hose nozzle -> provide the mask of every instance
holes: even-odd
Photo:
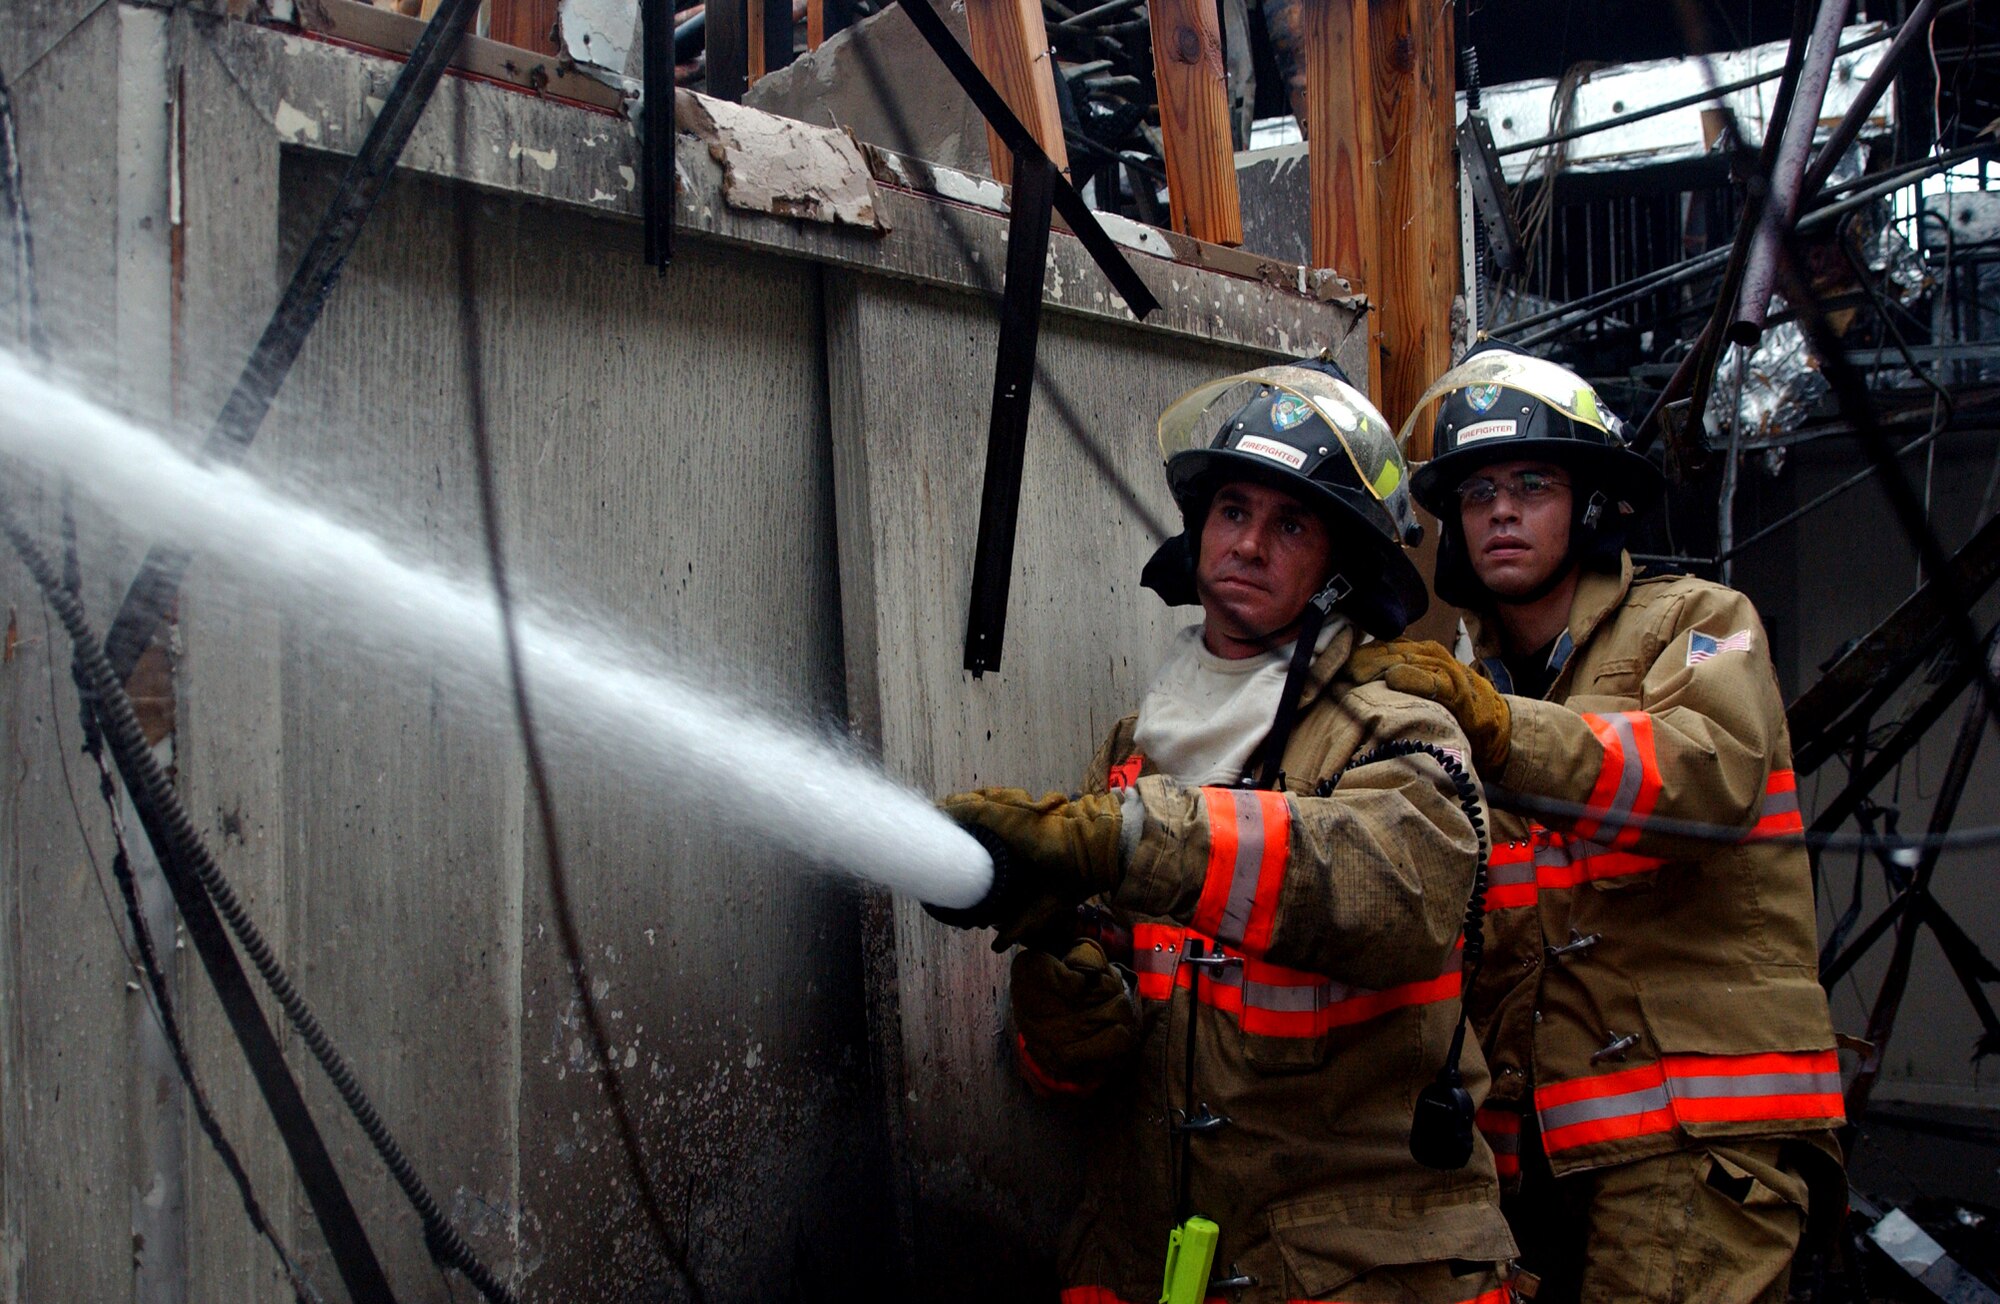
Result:
[[[1008,857],[1004,843],[989,830],[977,826],[962,825],[966,832],[974,838],[989,855],[992,865],[992,877],[986,893],[978,902],[966,907],[949,907],[927,902],[922,904],[925,912],[942,923],[962,929],[974,929],[993,925],[1000,916],[999,904],[1007,899],[1012,883]]]

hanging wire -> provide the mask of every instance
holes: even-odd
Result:
[[[476,469],[483,535],[501,623],[514,713],[538,816],[559,938],[592,1047],[598,1079],[611,1111],[628,1172],[653,1235],[695,1304],[706,1298],[688,1260],[686,1242],[673,1234],[658,1190],[649,1169],[592,985],[576,922],[551,786],[525,672],[500,522],[483,375],[482,336],[476,289],[475,194],[468,183],[456,187],[457,288],[461,355]],[[460,157],[465,151],[464,126],[470,114],[458,113]]]

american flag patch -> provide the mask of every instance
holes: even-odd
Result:
[[[1691,632],[1686,665],[1694,666],[1724,652],[1748,652],[1752,646],[1752,632],[1746,629],[1718,639],[1698,632]]]

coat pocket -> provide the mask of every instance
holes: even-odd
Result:
[[[1683,975],[1671,979],[1641,980],[1636,984],[1642,1015],[1661,1053],[1723,1056],[1831,1050],[1833,1045],[1827,1000],[1815,977],[1800,967],[1787,967],[1773,971],[1762,969],[1715,969],[1703,971],[1696,980]]]
[[[1660,1071],[1676,1125],[1691,1138],[1716,1138],[1814,1130],[1837,1125],[1844,1117],[1841,1076],[1835,1054],[1825,998],[1815,979],[1795,967],[1772,973],[1733,970],[1705,971],[1697,979],[1684,975],[1678,984],[1662,980],[1637,988],[1642,1017],[1660,1053]]]
[[[1285,1296],[1298,1299],[1322,1299],[1362,1274],[1381,1267],[1452,1260],[1499,1263],[1512,1258],[1516,1251],[1491,1186],[1480,1185],[1406,1195],[1332,1194],[1275,1206],[1267,1222],[1286,1269]]]

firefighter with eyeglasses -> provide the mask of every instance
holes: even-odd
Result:
[[[1541,802],[1533,818],[1498,809],[1487,902],[1488,954],[1468,1006],[1495,1079],[1478,1121],[1500,1162],[1509,1217],[1538,1301],[1781,1301],[1806,1222],[1837,1215],[1846,1198],[1833,1131],[1843,1123],[1842,1088],[1826,1000],[1818,983],[1814,899],[1783,707],[1764,626],[1743,594],[1694,577],[1637,574],[1624,543],[1630,520],[1662,496],[1663,476],[1632,448],[1589,384],[1565,368],[1500,344],[1484,344],[1430,387],[1401,433],[1436,399],[1434,456],[1414,473],[1413,494],[1441,522],[1435,592],[1464,612],[1473,665],[1433,643],[1398,639],[1358,649],[1347,673],[1446,706],[1464,728],[1495,808]]]
[[[1458,722],[1438,704],[1341,674],[1363,636],[1395,637],[1429,601],[1405,547],[1418,535],[1404,465],[1384,418],[1322,357],[1225,378],[1184,395],[1159,421],[1166,473],[1186,527],[1149,562],[1141,581],[1172,605],[1200,604],[1203,619],[1176,638],[1136,715],[1119,722],[1096,755],[1078,797],[992,788],[945,798],[943,808],[999,851],[994,891],[969,911],[932,911],[953,924],[996,928],[996,950],[1022,943],[1012,962],[1010,1038],[1029,1083],[1050,1096],[1095,1096],[1108,1123],[1093,1139],[1083,1200],[1060,1253],[1064,1304],[1324,1301],[1505,1304],[1503,1273],[1514,1248],[1500,1212],[1493,1158],[1471,1124],[1488,1079],[1475,1041],[1460,1052],[1462,940],[1484,821]]]

